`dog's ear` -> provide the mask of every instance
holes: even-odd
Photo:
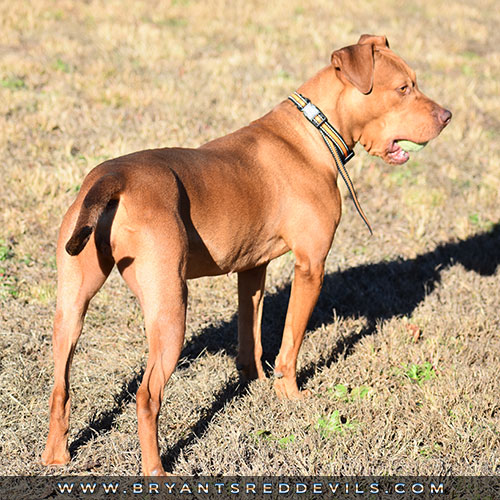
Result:
[[[333,52],[331,57],[331,61],[339,77],[344,83],[348,82],[353,85],[364,94],[368,94],[372,90],[373,82],[374,64],[373,45],[369,44],[358,44],[345,47]]]
[[[389,48],[389,43],[386,37],[384,36],[378,36],[366,34],[362,35],[358,41],[358,44],[368,44],[372,45],[376,47]]]
[[[360,37],[358,44],[349,46],[333,52],[331,57],[331,61],[340,79],[353,85],[363,94],[367,94],[371,92],[373,85],[374,59],[374,50],[377,48],[390,48],[386,36],[377,36],[364,34]]]

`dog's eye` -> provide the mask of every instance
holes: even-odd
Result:
[[[405,84],[397,89],[399,93],[403,94],[407,94],[409,91],[409,86]]]

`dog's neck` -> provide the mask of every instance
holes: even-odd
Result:
[[[309,80],[299,87],[298,92],[312,101],[326,116],[329,121],[341,135],[348,146],[352,149],[359,139],[356,135],[356,131],[350,126],[350,121],[348,116],[344,116],[342,103],[345,86],[337,76],[334,68],[330,65],[321,70]]]

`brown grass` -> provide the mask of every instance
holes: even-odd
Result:
[[[422,89],[455,113],[445,133],[403,167],[389,167],[358,149],[350,169],[363,205],[376,231],[371,239],[349,200],[327,264],[327,278],[300,356],[300,381],[314,396],[301,403],[278,402],[269,382],[240,386],[234,364],[236,337],[236,293],[234,276],[191,281],[187,339],[181,364],[168,385],[159,426],[166,470],[188,474],[498,474],[500,465],[498,375],[500,369],[499,200],[500,189],[499,146],[500,16],[495,1],[358,2],[178,0],[154,2],[122,0],[78,2],[40,0],[36,2],[0,1],[0,318],[0,470],[2,474],[137,474],[140,467],[134,400],[147,354],[141,313],[131,293],[115,273],[93,301],[75,358],[72,379],[71,465],[46,469],[38,464],[47,433],[48,399],[52,381],[51,325],[55,299],[55,242],[59,223],[87,171],[103,159],[149,147],[175,145],[194,146],[231,131],[266,112],[327,62],[331,50],[355,42],[361,33],[386,34],[395,50],[417,70]],[[271,264],[264,313],[265,360],[272,365],[279,341],[293,268],[292,256],[287,255]]]

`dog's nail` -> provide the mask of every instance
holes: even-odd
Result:
[[[284,378],[283,377],[283,373],[278,371],[274,370],[274,377],[278,379]]]

